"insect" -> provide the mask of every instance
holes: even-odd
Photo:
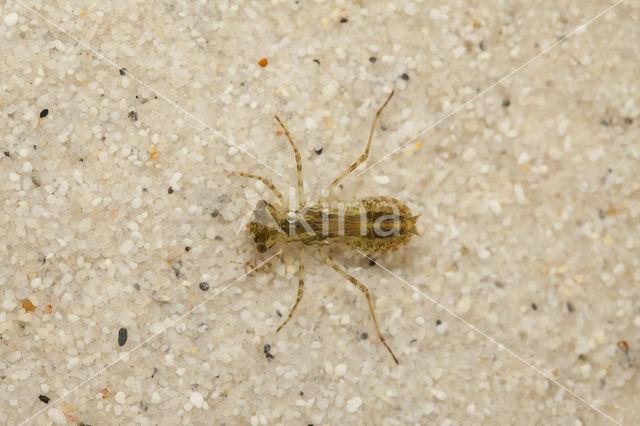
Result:
[[[386,341],[377,322],[370,292],[366,286],[338,265],[329,254],[327,248],[335,246],[371,254],[381,254],[393,251],[408,243],[414,234],[418,234],[415,224],[419,216],[413,216],[407,206],[394,198],[373,196],[349,202],[336,207],[327,202],[328,196],[336,186],[368,158],[376,125],[383,110],[393,95],[393,90],[375,116],[364,153],[330,184],[317,202],[309,204],[305,202],[301,156],[288,130],[276,114],[276,120],[284,132],[294,152],[297,169],[297,186],[298,208],[289,208],[282,193],[269,178],[242,172],[230,171],[225,172],[261,181],[277,198],[279,202],[274,204],[263,199],[256,204],[253,218],[247,225],[258,252],[263,253],[277,246],[297,245],[299,249],[298,272],[298,291],[297,298],[287,318],[278,328],[277,333],[287,324],[294,314],[303,296],[304,290],[304,249],[317,248],[327,264],[361,291],[365,297],[379,338],[397,364],[398,360]],[[282,250],[259,269],[267,270],[282,254]]]

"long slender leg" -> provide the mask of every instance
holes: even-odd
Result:
[[[354,162],[349,166],[347,170],[338,177],[328,186],[326,190],[326,194],[329,194],[333,189],[339,183],[367,159],[370,151],[373,136],[375,128],[379,120],[379,118],[383,110],[390,100],[393,95],[395,91],[392,91],[384,103],[377,112],[371,128],[369,137],[366,148],[363,154]]]
[[[340,267],[330,258],[328,254],[324,251],[325,260],[328,265],[358,288],[366,297],[370,312],[372,318],[379,338],[391,355],[396,364],[400,363],[389,346],[379,328],[374,311],[372,302],[368,288],[363,284]]]
[[[304,269],[303,254],[304,250],[300,248],[300,252],[298,274],[299,281],[297,298],[287,318],[282,325],[281,324],[275,332],[279,332],[289,321],[292,317],[298,306],[302,298],[304,291]]]
[[[266,186],[276,195],[280,202],[283,208],[287,208],[287,203],[286,203],[283,195],[275,186],[269,178],[267,178],[255,175],[237,171],[223,170],[227,173],[233,174],[241,176],[259,180]]]
[[[304,198],[303,178],[301,156],[287,128],[279,118],[276,113],[275,118],[279,124],[282,128],[287,137],[294,152],[295,158],[296,159],[297,173],[298,192],[299,208],[301,209],[306,205],[305,196]]]
[[[278,260],[282,255],[283,251],[282,249],[266,262],[258,267],[254,266],[251,262],[242,262],[230,261],[233,263],[245,265],[251,269],[251,272],[265,272],[269,270],[274,262]]]

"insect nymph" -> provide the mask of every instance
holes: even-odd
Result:
[[[279,204],[273,204],[263,200],[259,201],[255,209],[253,220],[247,225],[258,252],[263,253],[278,245],[285,246],[294,244],[299,247],[299,258],[298,275],[299,281],[297,298],[286,320],[278,327],[277,331],[283,328],[292,317],[303,295],[304,289],[304,270],[303,253],[306,248],[317,248],[328,265],[358,288],[365,296],[379,339],[388,350],[397,365],[399,361],[387,343],[378,325],[369,291],[367,287],[336,264],[327,251],[328,246],[337,246],[370,254],[381,254],[393,251],[406,244],[414,234],[418,234],[415,224],[418,216],[413,216],[407,206],[394,198],[373,196],[346,203],[337,208],[328,204],[326,199],[332,190],[337,185],[368,158],[374,131],[382,111],[393,95],[393,90],[376,114],[364,153],[331,183],[323,194],[323,199],[311,204],[306,203],[304,195],[301,156],[289,132],[277,115],[274,116],[286,135],[295,154],[297,169],[298,209],[289,209],[283,195],[268,178],[242,172],[228,172],[259,180],[265,184],[277,197]],[[279,255],[272,258],[259,269],[266,270]]]

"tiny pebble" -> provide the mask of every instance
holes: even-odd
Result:
[[[49,110],[45,108],[46,109],[41,110],[40,114],[39,115],[40,118],[44,118],[48,115],[49,111]]]
[[[516,201],[520,204],[524,204],[528,201],[524,193],[524,191],[520,183],[515,183],[513,188],[516,197]]]
[[[317,128],[317,122],[311,118],[309,117],[305,119],[305,127],[308,129],[312,130]]]
[[[158,392],[156,390],[152,395],[151,399],[151,403],[156,404],[158,404],[162,400]]]
[[[56,424],[67,424],[66,417],[62,411],[57,408],[53,407],[48,410],[47,414],[50,419]]]
[[[493,213],[497,215],[500,215],[502,212],[502,208],[501,203],[497,200],[494,199],[489,202],[489,206]]]
[[[518,163],[518,165],[522,165],[526,163],[530,160],[530,157],[528,153],[526,152],[522,152],[519,156],[517,161]]]
[[[456,313],[459,314],[463,314],[469,311],[471,304],[471,300],[470,298],[465,296],[457,302],[456,307]]]
[[[4,22],[7,27],[12,27],[16,24],[18,23],[18,14],[14,12],[13,12],[6,14],[4,18]]]
[[[120,246],[120,250],[121,254],[126,255],[133,249],[134,245],[133,241],[130,239],[125,240]]]
[[[198,392],[193,392],[190,397],[190,401],[193,405],[193,406],[197,408],[201,408],[204,404],[204,400],[202,395]]]
[[[126,343],[128,334],[127,329],[123,327],[119,329],[118,338],[118,342],[119,346],[124,346]]]
[[[353,413],[357,411],[360,407],[362,403],[362,399],[359,397],[355,397],[347,401],[346,407],[348,412]]]
[[[66,47],[62,41],[58,39],[57,39],[55,40],[54,40],[53,44],[56,49],[62,52],[66,51]]]
[[[339,376],[342,376],[347,370],[347,365],[343,363],[339,363],[341,364],[336,365],[334,369],[335,374]]]
[[[455,58],[459,58],[463,56],[466,51],[466,50],[465,46],[459,46],[454,49],[453,49],[452,53]]]
[[[154,334],[157,334],[163,331],[164,327],[163,323],[159,322],[152,324],[149,330]]]
[[[387,184],[390,182],[390,178],[386,175],[379,175],[374,178],[374,179],[376,183],[383,184]]]
[[[210,288],[208,283],[206,282],[202,282],[199,284],[199,288],[203,291],[207,291]]]
[[[40,401],[45,402],[43,403],[48,403],[50,399],[49,398],[49,397],[43,394],[42,393],[39,397]]]
[[[441,401],[445,400],[447,395],[446,394],[444,391],[442,391],[435,389],[431,389],[431,392],[434,397],[440,401]]]
[[[5,15],[4,20],[5,25],[9,26],[10,27],[16,25],[18,21],[19,17],[17,13],[13,12],[9,13],[10,14]]]

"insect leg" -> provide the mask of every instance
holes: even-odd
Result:
[[[302,248],[300,251],[298,274],[299,281],[297,298],[287,318],[282,325],[280,325],[276,331],[276,333],[280,331],[289,321],[292,317],[297,308],[297,307],[301,300],[304,292],[304,268],[303,255],[304,251]]]
[[[258,267],[254,266],[251,262],[242,262],[230,261],[234,263],[248,266],[252,271],[250,272],[267,272],[271,268],[272,264],[276,261],[282,256],[283,250],[280,250],[279,252],[262,265]]]
[[[298,194],[299,204],[299,208],[301,209],[307,204],[304,197],[303,178],[301,157],[299,152],[289,132],[277,115],[274,117],[282,128],[288,139],[293,149],[296,161],[297,171]]]
[[[360,165],[365,162],[368,157],[372,142],[372,140],[375,128],[379,120],[379,118],[383,110],[390,100],[394,93],[393,90],[384,103],[377,112],[371,128],[369,137],[366,148],[364,152],[355,162],[351,164],[345,172],[344,172],[331,183],[326,190],[327,194],[331,192],[336,185],[340,183],[340,182]]]
[[[269,178],[267,178],[255,175],[237,171],[223,170],[227,173],[233,174],[241,176],[259,180],[273,192],[277,197],[280,201],[283,208],[287,206],[283,195],[275,186]]]
[[[379,328],[374,311],[372,302],[368,288],[354,277],[352,276],[334,262],[325,251],[324,254],[325,260],[328,265],[358,288],[366,297],[370,312],[372,318],[379,338],[391,355],[396,364],[400,363],[389,346]]]

